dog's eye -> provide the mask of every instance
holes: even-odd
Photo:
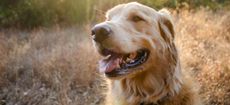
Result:
[[[133,16],[131,20],[134,22],[144,21],[144,19],[139,16]]]

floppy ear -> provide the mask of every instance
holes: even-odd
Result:
[[[158,22],[160,33],[162,37],[165,41],[167,45],[166,50],[169,51],[165,53],[166,58],[169,64],[170,64],[169,75],[167,79],[168,79],[169,89],[172,92],[169,94],[175,95],[173,94],[178,93],[181,87],[182,80],[181,79],[181,73],[179,60],[177,50],[173,41],[174,39],[174,34],[175,34],[174,30],[174,26],[172,20],[171,20],[172,18],[167,10],[163,9],[163,10],[158,11],[159,15],[159,19]]]
[[[161,9],[163,10],[158,11],[159,15],[159,19],[158,22],[160,33],[162,37],[168,45],[167,50],[171,53],[168,53],[168,61],[169,61],[176,66],[178,57],[176,48],[174,42],[173,43],[174,37],[174,26],[172,20],[171,21],[172,17],[170,16],[170,12],[165,9]]]
[[[168,10],[164,9],[163,9],[159,11],[158,10],[160,17],[159,15],[159,19],[158,21],[160,33],[163,38],[166,42],[170,42],[171,43],[173,41],[174,37],[174,26],[172,20],[171,21],[172,17],[170,16],[170,12]]]

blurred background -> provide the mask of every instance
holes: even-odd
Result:
[[[32,28],[40,26],[50,26],[56,24],[73,25],[94,22],[101,19],[101,15],[103,16],[107,9],[117,4],[126,2],[135,1],[135,0],[97,0],[98,1],[92,0],[0,0],[0,27],[8,27],[15,26],[23,28]],[[226,9],[230,9],[229,5],[230,1],[228,0],[136,0],[137,1],[147,5],[154,8],[159,9],[163,7],[169,7],[167,8],[177,9],[183,6],[188,6],[188,8],[197,10],[201,7],[204,7],[214,11],[225,8]]]
[[[104,20],[104,16],[107,10],[118,4],[133,1],[137,1],[158,10],[162,8],[166,8],[170,10],[174,19],[176,32],[176,37],[175,42],[179,51],[182,65],[183,71],[189,73],[200,86],[200,93],[204,101],[205,105],[230,105],[230,0],[0,0],[0,105],[102,105],[103,103],[106,90],[106,83],[102,75],[98,74],[97,69],[97,62],[100,57],[93,49],[90,37],[90,28],[95,24]]]

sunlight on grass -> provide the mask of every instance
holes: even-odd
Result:
[[[135,0],[41,0],[1,0],[0,3],[0,105],[36,105],[101,105],[104,101],[104,96],[107,88],[105,82],[97,71],[97,62],[100,57],[94,50],[90,37],[90,29],[92,25],[100,21],[103,21],[106,10],[118,4]],[[213,0],[209,1],[205,0],[154,0],[137,0],[147,5],[158,9],[164,7],[169,7],[174,18],[176,33],[176,42],[180,55],[181,62],[183,70],[191,74],[200,85],[202,98],[207,105],[230,105],[230,96],[229,92],[230,88],[230,28],[230,15],[229,11],[228,0]],[[182,5],[182,1],[185,1],[186,3]]]

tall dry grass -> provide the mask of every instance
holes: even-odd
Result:
[[[62,28],[57,27],[48,30],[44,29],[39,29],[29,32],[23,32],[16,30],[12,30],[2,31],[0,35],[1,36],[0,47],[1,48],[0,53],[1,62],[0,69],[0,103],[9,105],[13,104],[22,105],[84,105],[97,104],[103,99],[100,90],[101,92],[100,78],[96,72],[97,55],[91,51],[94,51],[90,42],[86,37],[88,36],[86,32],[82,29],[74,28]]]
[[[184,70],[190,72],[193,76],[198,82],[201,86],[201,91],[202,97],[207,105],[230,105],[230,12],[218,12],[216,13],[203,9],[196,12],[189,11],[191,12],[185,10],[179,14],[175,15],[176,29],[177,34],[176,41],[178,47],[180,52],[180,57],[182,65]]]
[[[38,29],[30,31],[14,30],[15,29],[3,30],[0,31],[0,104],[3,105],[83,105],[97,105],[103,103],[105,88],[104,82],[97,72],[96,67],[99,56],[95,53],[88,32],[89,28],[79,27],[62,28],[58,26],[50,29]],[[173,13],[176,27],[176,43],[179,50],[183,70],[190,73],[201,86],[201,93],[206,105],[230,105],[230,31],[230,14],[226,11],[221,11],[215,13],[202,9],[196,12],[192,11],[182,10],[177,13]]]

